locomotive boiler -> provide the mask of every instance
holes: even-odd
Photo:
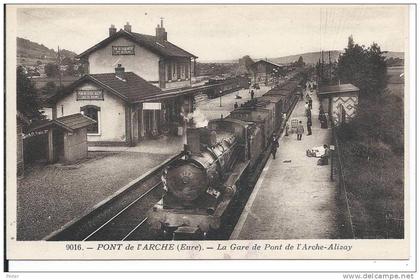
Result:
[[[239,153],[238,137],[233,133],[224,131],[224,133],[218,132],[205,128],[190,128],[187,133],[187,141],[186,154],[185,158],[179,160],[166,170],[163,181],[164,185],[168,192],[164,199],[165,204],[172,207],[179,208],[203,206],[203,203],[208,204],[207,212],[210,213],[214,210],[212,203],[207,202],[216,200],[223,190],[222,182],[226,174],[236,162]],[[199,199],[205,196],[205,199]]]

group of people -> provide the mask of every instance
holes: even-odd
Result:
[[[308,156],[313,156],[320,158],[318,165],[324,165],[328,164],[329,153],[329,149],[328,145],[324,144],[320,149],[316,149],[316,152],[313,152],[315,150],[308,150],[307,153]],[[312,99],[310,95],[306,93],[305,112],[306,122],[308,134],[306,135],[312,135]],[[277,151],[279,147],[278,136],[274,132],[271,139],[271,152],[273,159],[275,159]],[[297,140],[302,140],[302,136],[305,130],[301,120],[299,121],[296,128]],[[286,131],[285,135],[288,136],[288,125],[286,125]],[[253,94],[251,94],[251,98],[253,98]],[[308,151],[310,154],[308,155]],[[312,151],[314,154],[312,155]],[[282,116],[285,117],[287,116]]]
[[[307,119],[306,123],[307,127],[307,136],[312,135],[312,99],[309,94],[306,95],[305,110],[305,116]],[[298,123],[296,134],[297,132],[297,140],[302,140],[302,136],[304,132],[304,128],[302,122],[303,121],[299,121],[299,125]]]

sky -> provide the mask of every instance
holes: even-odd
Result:
[[[248,54],[253,58],[269,58],[323,50],[341,50],[346,47],[348,35],[353,35],[354,42],[368,46],[373,42],[378,43],[384,51],[404,51],[408,29],[406,21],[407,10],[405,6],[343,5],[338,6],[326,5],[173,5],[101,5],[91,6],[71,5],[69,6],[34,6],[17,9],[17,36],[42,44],[50,48],[63,48],[80,53],[104,39],[108,36],[108,29],[112,23],[119,29],[127,22],[131,23],[133,32],[154,35],[156,26],[162,16],[169,41],[198,56],[200,61],[236,59]]]

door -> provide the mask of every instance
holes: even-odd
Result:
[[[58,129],[54,128],[56,129],[53,129],[53,142],[55,147],[54,148],[54,162],[61,161],[65,161],[64,152],[64,134],[62,130]]]

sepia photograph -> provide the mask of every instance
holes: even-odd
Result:
[[[53,248],[61,248],[57,256],[83,251],[63,258],[85,258],[112,250],[128,250],[132,243],[139,259],[144,251],[172,250],[189,253],[179,258],[286,258],[289,250],[298,259],[313,253],[312,258],[364,258],[365,247],[368,258],[408,259],[410,235],[410,203],[408,154],[408,130],[410,90],[415,82],[408,79],[409,59],[409,5],[321,5],[196,5],[192,4],[128,5],[8,5],[5,9],[6,54],[7,58],[7,130],[6,237],[9,254],[17,258],[53,256]],[[174,253],[159,258],[177,258]],[[21,250],[33,246],[36,250]]]

